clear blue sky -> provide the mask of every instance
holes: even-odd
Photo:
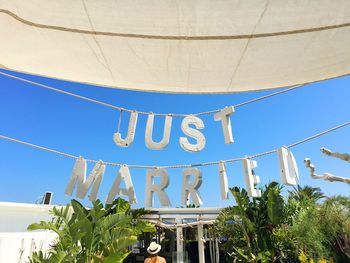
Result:
[[[113,134],[116,130],[119,115],[118,111],[0,76],[0,134],[87,158],[120,163],[156,165],[195,163],[234,158],[259,153],[289,144],[350,120],[350,77],[346,77],[315,83],[293,91],[239,108],[231,118],[235,143],[228,145],[224,143],[220,122],[213,121],[213,116],[206,116],[202,118],[205,124],[204,132],[207,142],[205,149],[199,153],[189,153],[182,150],[178,142],[181,132],[181,118],[174,118],[169,146],[161,151],[153,151],[146,148],[144,140],[146,116],[139,116],[134,144],[128,148],[118,148],[113,141]],[[54,204],[65,204],[71,199],[63,194],[74,163],[71,159],[6,141],[0,139],[0,201],[23,202],[33,203],[44,191],[54,191]],[[217,95],[189,95],[146,93],[96,87],[15,73],[20,76],[65,90],[123,107],[145,111],[169,113],[189,113],[221,108],[274,92],[270,91]],[[324,146],[336,151],[350,153],[350,126],[344,128],[292,149],[300,170],[300,184],[319,187],[328,195],[344,194],[349,195],[350,187],[341,183],[332,183],[311,179],[308,171],[303,164],[303,159],[307,157],[311,158],[319,173],[330,172],[336,175],[350,177],[350,164],[323,155],[318,149]],[[233,200],[225,201],[220,200],[219,178],[216,166],[201,167],[203,175],[203,183],[200,189],[205,206],[209,207],[233,205]],[[258,166],[255,172],[259,175],[263,185],[273,180],[280,181],[277,154],[257,158]],[[173,207],[180,206],[182,169],[169,169],[170,184],[167,190]],[[130,169],[138,200],[138,206],[143,206],[146,169]],[[227,164],[229,186],[245,186],[241,163]],[[108,166],[99,193],[99,198],[104,201],[119,168]],[[154,140],[160,138],[163,127],[163,118],[156,117]],[[126,132],[128,119],[124,117],[122,125],[122,133]]]

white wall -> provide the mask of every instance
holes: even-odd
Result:
[[[49,221],[53,218],[49,213],[50,210],[52,210],[53,206],[45,205],[28,204],[14,203],[0,202],[0,232],[20,232],[27,231],[27,227],[29,224],[41,221]]]
[[[34,251],[41,250],[46,251],[50,246],[56,237],[56,234],[48,231],[40,231],[28,232],[27,227],[29,224],[41,221],[50,221],[53,217],[48,213],[54,206],[29,204],[11,203],[0,202],[0,262],[13,263],[17,263],[28,262],[28,256]]]
[[[13,263],[21,263],[28,262],[28,257],[35,251],[41,250],[45,252],[50,248],[50,244],[52,244],[56,237],[55,233],[47,231],[37,231],[35,232],[12,232],[8,233],[4,232],[0,232],[0,262]]]

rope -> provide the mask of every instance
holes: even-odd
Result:
[[[260,97],[254,99],[238,104],[234,105],[235,109],[236,108],[247,105],[247,104],[254,103],[254,102],[269,98],[274,96],[282,94],[293,90],[305,86],[302,84],[300,85],[295,86],[288,88],[287,88],[283,90],[273,93]]]
[[[75,33],[107,36],[122,37],[133,38],[146,39],[169,40],[228,40],[245,39],[260,38],[280,36],[291,35],[303,33],[308,33],[341,28],[350,26],[350,23],[337,24],[333,25],[319,27],[300,29],[267,33],[250,34],[236,35],[221,35],[193,36],[185,36],[163,35],[151,35],[128,33],[123,33],[100,31],[96,31],[73,28],[71,28],[60,26],[42,24],[27,20],[8,10],[4,9],[0,9],[0,13],[3,13],[24,24],[35,27],[40,28],[61,31]]]
[[[208,162],[196,164],[171,165],[164,166],[138,165],[130,165],[118,163],[110,162],[104,162],[104,164],[111,166],[122,166],[126,165],[130,168],[158,169],[170,169],[187,168],[205,166],[216,165],[220,163],[235,162],[240,161],[244,159],[253,159],[274,153],[278,150],[274,149],[269,151],[268,151],[254,155],[245,157],[224,160]],[[78,159],[79,157],[66,153],[40,146],[30,143],[9,137],[0,134],[0,139],[2,139],[14,142],[34,148],[54,153],[74,159]],[[291,148],[307,142],[314,139],[349,125],[350,125],[350,121],[327,130],[316,134],[294,143],[286,147]],[[89,159],[88,158],[87,162],[93,163],[97,163],[100,161]]]
[[[350,122],[347,122],[345,123],[335,127],[319,133],[304,139],[294,143],[286,147],[291,148],[304,143],[308,141],[312,140],[316,138],[324,135],[333,131],[341,128],[346,126],[350,124]]]
[[[48,148],[40,146],[26,142],[20,140],[5,136],[1,135],[0,134],[0,139],[2,139],[14,142],[31,147],[50,152],[67,157],[75,159],[78,159],[79,157],[69,154],[55,150]]]
[[[120,131],[121,124],[122,116],[123,111],[121,110],[120,109],[119,121],[118,119],[117,133],[121,132]]]
[[[132,112],[138,112],[139,114],[148,115],[152,114],[156,116],[166,116],[170,115],[178,117],[185,117],[191,115],[195,116],[208,115],[219,112],[222,109],[218,109],[207,111],[190,114],[175,113],[171,114],[167,113],[156,113],[150,112],[138,111],[117,106],[90,98],[59,89],[43,84],[23,78],[7,73],[0,71],[0,75],[2,75],[20,81],[50,90],[56,92],[63,94],[83,100],[98,104],[104,106],[121,111]],[[306,86],[302,84],[303,85],[298,85],[260,97],[241,103],[232,106],[236,108],[241,107],[252,103],[288,92]]]
[[[121,107],[116,106],[103,102],[86,97],[62,90],[46,85],[16,76],[3,72],[0,71],[0,75],[1,75],[14,79],[30,84],[37,86],[54,91],[60,93],[74,97],[80,99],[88,101],[94,103],[98,104],[115,109],[119,110],[130,111],[131,113],[131,110],[128,110]]]
[[[167,229],[175,229],[180,227],[183,228],[191,227],[199,225],[209,225],[214,224],[215,220],[201,220],[196,222],[177,224],[167,224],[160,221],[154,220],[145,219],[145,220],[158,226]]]

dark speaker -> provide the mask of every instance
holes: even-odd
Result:
[[[42,203],[46,205],[50,205],[51,203],[53,193],[51,192],[45,192]]]

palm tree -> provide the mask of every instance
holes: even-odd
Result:
[[[297,187],[292,187],[295,189],[292,191],[288,191],[289,193],[289,198],[293,199],[297,201],[302,202],[310,201],[313,203],[315,203],[320,200],[326,197],[323,193],[319,187],[315,187],[307,186],[307,185],[303,187],[299,185]]]

